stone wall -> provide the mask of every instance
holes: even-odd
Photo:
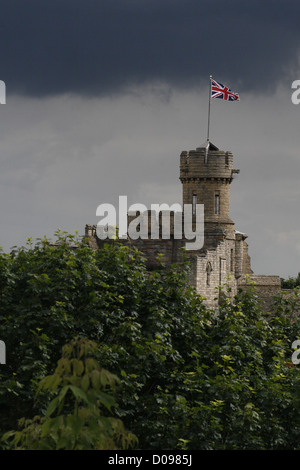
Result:
[[[274,301],[274,297],[280,293],[281,289],[281,285],[280,276],[264,275],[251,275],[247,276],[244,276],[239,280],[238,285],[239,288],[246,289],[253,285],[258,296],[261,301],[262,308],[266,311],[272,311]]]
[[[85,235],[91,248],[96,249],[102,248],[106,244],[115,244],[113,243],[123,244],[138,250],[145,256],[147,269],[151,269],[157,267],[159,263],[158,257],[167,266],[174,264],[179,264],[185,260],[184,251],[180,249],[185,246],[185,240],[175,240],[171,233],[170,239],[164,239],[160,238],[156,240],[152,240],[151,238],[145,239],[139,238],[135,240],[131,240],[130,238],[117,240],[111,239],[102,240],[97,237],[96,230],[96,226],[86,225]]]
[[[220,299],[220,291],[219,287],[223,286],[226,291],[229,286],[231,290],[231,296],[235,295],[237,291],[237,287],[234,270],[234,262],[231,261],[231,250],[234,250],[234,241],[224,239],[226,240],[221,241],[215,249],[204,249],[202,253],[198,255],[194,255],[195,261],[195,267],[194,272],[195,280],[194,284],[199,294],[204,297],[204,304],[210,308],[214,308],[218,307]]]

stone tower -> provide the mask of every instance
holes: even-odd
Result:
[[[183,151],[180,157],[180,178],[182,185],[182,204],[190,204],[194,207],[198,204],[204,204],[204,246],[199,252],[191,254],[191,259],[193,266],[193,278],[195,287],[207,300],[208,305],[217,305],[219,300],[216,289],[226,283],[231,287],[232,295],[236,293],[238,279],[245,274],[252,274],[248,252],[248,246],[246,242],[247,235],[236,231],[234,223],[229,214],[230,204],[230,185],[233,180],[234,174],[240,171],[233,168],[233,156],[231,152],[220,150],[209,142],[195,150]]]
[[[180,179],[182,183],[182,200],[183,204],[200,204],[204,204],[205,236],[205,246],[215,246],[216,241],[222,233],[227,238],[234,240],[235,238],[234,223],[229,216],[230,200],[230,185],[233,179],[233,175],[240,170],[233,170],[233,156],[231,152],[221,151],[210,142],[208,147],[200,147],[195,150],[182,152],[180,158]]]

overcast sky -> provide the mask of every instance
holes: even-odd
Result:
[[[27,237],[53,236],[57,228],[82,234],[86,223],[97,224],[96,209],[101,202],[117,204],[119,195],[127,195],[129,204],[134,203],[181,202],[181,186],[179,180],[179,159],[181,150],[193,150],[206,140],[209,81],[209,74],[241,95],[239,102],[212,101],[210,140],[221,149],[233,151],[235,168],[241,169],[231,186],[231,218],[235,221],[237,230],[247,233],[252,266],[255,274],[277,274],[283,277],[294,276],[300,271],[300,131],[300,106],[292,103],[292,82],[300,79],[300,0],[240,1],[174,0],[0,0],[0,79],[6,83],[6,104],[0,105],[0,244],[7,251],[14,245],[25,245]]]

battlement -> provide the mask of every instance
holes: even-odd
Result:
[[[190,228],[196,236],[203,235],[204,225],[201,225],[196,232],[192,218],[192,214],[188,215],[185,223],[185,219],[186,215],[184,211],[160,210],[158,214],[155,210],[146,210],[145,212],[132,214],[133,213],[127,213],[127,236],[122,236],[121,239],[134,239],[138,238],[149,239],[157,239],[164,240],[172,238],[188,241],[192,237],[186,238],[185,230],[188,228],[190,222],[192,226]],[[118,226],[105,226],[105,232],[107,232],[107,238],[118,239]],[[97,233],[97,226],[93,225],[87,224],[85,228],[85,236],[89,238],[98,236]],[[199,224],[204,221],[201,217],[201,212],[199,212]],[[133,224],[133,231],[129,234],[131,224]],[[134,233],[139,236],[133,238]]]
[[[233,170],[233,157],[232,153],[228,151],[210,150],[207,152],[205,148],[202,147],[195,150],[185,151],[182,152],[180,158],[180,180],[183,182],[187,180],[206,180],[223,179],[230,183],[233,179],[234,173],[238,173],[239,170]]]

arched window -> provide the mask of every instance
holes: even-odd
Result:
[[[209,286],[210,286],[210,279],[212,268],[211,263],[209,262],[207,262],[206,271],[206,285]]]

